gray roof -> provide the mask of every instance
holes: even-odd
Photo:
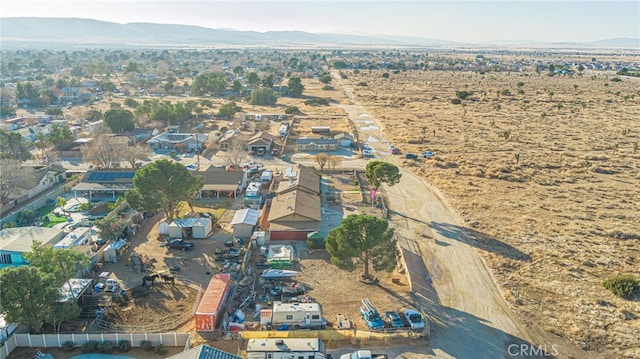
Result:
[[[244,178],[245,174],[242,170],[227,170],[223,168],[219,168],[214,166],[211,166],[204,171],[196,171],[195,174],[203,177],[204,185],[233,185],[238,186]]]
[[[255,209],[247,208],[236,211],[235,215],[230,223],[232,226],[238,224],[243,224],[256,225],[258,221],[260,215],[260,211]]]
[[[30,252],[34,241],[38,241],[44,244],[53,244],[63,237],[64,233],[61,229],[42,227],[29,226],[27,227],[22,227],[8,228],[0,230],[0,250],[5,251],[9,251],[23,253]]]
[[[296,144],[299,145],[307,145],[312,143],[321,145],[324,144],[333,144],[337,145],[337,143],[338,143],[336,139],[324,138],[300,138],[296,140]]]
[[[211,347],[207,345],[201,345],[171,356],[166,359],[242,359],[241,357],[231,354],[215,348]]]

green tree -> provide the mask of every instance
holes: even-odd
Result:
[[[325,75],[320,78],[320,82],[325,83],[323,84],[328,84],[332,81],[332,77],[329,75]],[[388,73],[387,76],[388,78]],[[384,75],[383,76],[384,78]]]
[[[68,142],[74,139],[74,134],[68,126],[52,125],[49,134],[49,139],[52,144],[57,146],[63,143]]]
[[[296,98],[301,97],[304,90],[304,85],[301,83],[301,79],[298,77],[293,77],[288,80],[288,85],[287,83],[289,95]]]
[[[101,111],[100,110],[92,109],[88,111],[87,112],[85,116],[87,120],[92,122],[94,121],[98,121],[103,119],[103,115]]]
[[[238,65],[233,68],[233,72],[236,77],[241,75],[244,71],[242,67]]]
[[[194,80],[192,84],[191,89],[192,93],[197,96],[202,96],[208,94],[215,96],[221,96],[224,92],[227,86],[227,82],[223,73],[206,73],[197,76]]]
[[[266,88],[273,88],[274,84],[274,75],[272,74],[270,74],[266,76],[265,77],[262,81],[262,86]]]
[[[238,106],[237,106],[236,102],[232,101],[221,106],[218,111],[217,114],[219,116],[233,117],[236,113],[242,110],[242,108]]]
[[[175,211],[180,201],[190,201],[203,186],[203,180],[202,176],[193,175],[184,165],[169,160],[163,159],[154,162],[143,167],[137,171],[133,179],[134,189],[126,192],[125,197],[130,206],[138,210],[149,211],[163,210],[167,218],[173,219]]]
[[[59,195],[56,199],[56,207],[58,207],[63,213],[65,212],[64,207],[65,206],[67,202],[65,198],[60,196]]]
[[[240,93],[242,89],[242,85],[240,81],[238,80],[234,80],[232,83],[232,91],[237,94],[241,94]]]
[[[52,276],[55,286],[59,287],[67,281],[68,279],[78,275],[82,275],[83,271],[87,270],[90,262],[88,255],[73,248],[65,249],[55,249],[52,247],[36,241],[32,246],[31,252],[23,254],[32,267],[36,268],[42,272]]]
[[[259,89],[253,90],[251,94],[251,98],[249,102],[251,105],[268,106],[272,106],[276,104],[277,100],[275,93],[272,89],[268,88],[261,88]]]
[[[42,272],[38,268],[31,266],[21,266],[19,267],[6,267],[0,270],[0,286],[2,289],[0,292],[0,311],[4,316],[6,321],[16,323],[25,328],[32,328],[39,332],[44,323],[51,320],[51,306],[59,299],[60,295],[56,286],[53,276]]]
[[[100,237],[106,241],[107,243],[116,241],[124,229],[125,225],[117,216],[111,216],[95,221],[94,225],[100,232]]]
[[[7,131],[0,129],[0,157],[6,159],[13,159],[19,161],[24,161],[31,158],[31,153],[29,149],[28,143],[25,141],[20,133],[15,131]]]
[[[134,117],[133,113],[130,111],[125,109],[121,109],[113,109],[107,110],[104,114],[104,121],[107,126],[114,132],[121,132],[133,130],[135,128]]]
[[[0,118],[5,118],[12,117],[16,116],[16,111],[14,108],[7,106],[1,106],[0,109]]]
[[[382,183],[386,183],[388,186],[392,186],[398,183],[401,177],[401,174],[398,167],[390,163],[385,162],[381,161],[369,161],[366,166],[365,175],[369,182],[376,187],[379,187]]]
[[[374,270],[391,272],[396,267],[398,255],[393,229],[389,228],[388,220],[370,215],[357,215],[353,214],[343,219],[340,225],[329,232],[326,241],[326,248],[331,256],[331,262],[341,268],[351,270],[355,269],[354,259],[358,260],[363,266],[363,278],[367,279],[371,278],[369,267],[371,263]]]
[[[253,72],[249,72],[246,77],[247,82],[250,86],[255,88],[259,83],[259,77],[257,73]]]
[[[131,108],[135,109],[138,106],[139,102],[132,98],[126,98],[123,102],[124,105]]]

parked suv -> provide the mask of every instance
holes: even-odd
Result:
[[[406,155],[405,153],[405,159],[416,159],[418,158],[416,154],[411,153],[407,153]]]

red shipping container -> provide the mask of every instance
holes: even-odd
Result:
[[[226,302],[230,289],[230,275],[225,273],[219,273],[213,275],[209,284],[204,294],[203,295],[195,314],[197,331],[214,331],[219,323],[222,309]]]

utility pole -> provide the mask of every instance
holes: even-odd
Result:
[[[198,138],[198,129],[196,129],[196,145],[197,163],[197,169],[200,170],[200,155],[199,157],[200,152],[200,148]]]
[[[201,123],[200,125],[196,126],[196,133],[195,131],[196,139],[196,145],[197,163],[197,170],[200,170],[200,148],[198,136],[199,132],[199,130],[204,127],[203,126]]]

